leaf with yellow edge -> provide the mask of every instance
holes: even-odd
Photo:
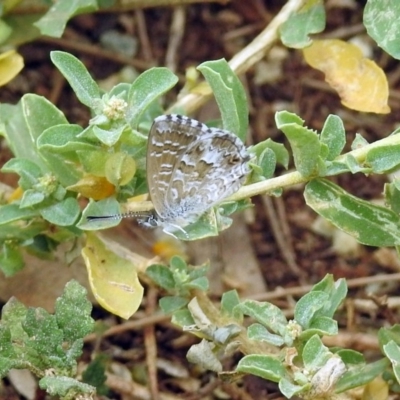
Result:
[[[0,87],[6,84],[14,78],[23,68],[24,64],[22,56],[17,53],[13,49],[0,55]]]
[[[136,268],[130,261],[119,256],[108,249],[103,241],[98,238],[96,234],[87,232],[87,239],[86,246],[82,249],[82,253],[87,269],[90,283],[92,291],[96,299],[101,306],[112,313],[121,317],[127,319],[135,313],[140,305],[143,297],[143,288],[138,279]]]
[[[309,65],[325,73],[325,79],[338,93],[341,98],[342,104],[349,108],[359,111],[381,113],[383,114],[391,111],[388,105],[388,98],[389,92],[387,79],[383,71],[375,62],[364,57],[360,49],[355,45],[339,40],[316,40],[310,46],[302,50],[306,61]]]

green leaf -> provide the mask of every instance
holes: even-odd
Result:
[[[37,183],[39,178],[43,175],[43,173],[38,165],[34,162],[28,159],[18,158],[12,158],[4,164],[4,165],[1,169],[2,172],[7,173],[14,173],[19,174],[20,178],[18,182],[19,186],[24,190],[26,190],[30,188]]]
[[[105,174],[108,181],[109,182],[116,186],[125,185],[131,181],[134,176],[136,172],[136,162],[131,156],[124,152],[116,152],[111,154],[110,153],[106,162],[105,169]]]
[[[45,197],[44,193],[31,189],[27,189],[29,190],[24,191],[22,198],[20,202],[20,206],[23,210],[23,208],[31,207],[40,203],[45,199]]]
[[[284,344],[284,340],[281,336],[273,334],[270,333],[263,325],[257,323],[250,325],[247,329],[247,333],[249,340],[263,341],[268,343],[274,346],[281,346]]]
[[[340,349],[334,353],[340,356],[340,357],[346,365],[350,365],[351,364],[355,365],[360,364],[365,364],[365,358],[363,354],[354,350],[346,349]]]
[[[375,147],[370,149],[367,154],[365,161],[367,165],[371,167],[372,171],[375,173],[385,173],[396,168],[400,165],[400,145],[392,144],[391,145]]]
[[[270,139],[267,139],[262,142],[258,143],[254,146],[250,147],[249,151],[254,154],[259,158],[264,153],[265,149],[271,149],[275,154],[275,158],[277,163],[281,164],[286,169],[288,169],[289,163],[289,153],[286,148],[282,143],[277,143]]]
[[[88,216],[97,216],[101,217],[110,216],[115,216],[121,212],[120,206],[118,202],[115,198],[111,197],[95,202],[91,200],[83,212],[80,220],[76,226],[80,229],[88,231],[93,231],[101,229],[107,229],[117,225],[121,222],[119,218],[114,218],[100,219],[88,220]]]
[[[69,19],[76,15],[96,11],[98,8],[96,0],[71,0],[66,2],[62,1],[54,3],[44,16],[38,21],[35,24],[40,30],[42,34],[54,37],[61,37],[67,23]]]
[[[311,335],[311,333],[321,335],[319,336],[326,335],[332,336],[338,334],[338,322],[329,317],[325,316],[320,316],[313,319],[306,332]]]
[[[197,279],[200,278],[206,277],[210,267],[208,263],[205,264],[201,266],[192,267],[191,269],[187,268],[187,269],[189,273],[189,280],[191,280],[192,281]],[[183,261],[185,260],[180,259]]]
[[[87,298],[87,294],[86,289],[77,282],[73,280],[66,284],[62,296],[56,300],[55,309],[55,314],[58,326],[63,331],[64,341],[71,343],[79,339],[81,339],[93,331],[94,321],[90,316],[92,308],[92,304]]]
[[[309,177],[313,175],[317,175],[319,167],[321,147],[317,133],[303,126],[304,121],[300,119],[297,115],[284,111],[283,111],[276,113],[275,118],[277,127],[283,132],[288,139],[293,152],[293,155],[296,168],[301,175],[305,177]]]
[[[42,149],[41,153],[47,164],[51,170],[51,172],[64,187],[70,186],[74,184],[79,180],[81,176],[81,172],[76,167],[75,163],[67,161],[63,156],[52,151]]]
[[[393,341],[398,345],[400,345],[400,324],[396,324],[389,328],[381,328],[378,332],[379,343],[382,349],[383,345],[387,344],[392,341]]]
[[[383,344],[383,349],[384,353],[388,358],[391,361],[393,370],[394,373],[398,382],[400,382],[400,349],[399,345],[395,342],[394,341],[390,341],[390,342],[384,345]]]
[[[34,358],[34,363],[41,369],[51,368],[62,369],[64,366],[64,352],[62,347],[63,341],[63,334],[62,330],[58,328],[55,316],[50,314],[45,310],[41,308],[31,308],[27,310],[26,318],[22,325],[29,338],[26,342],[26,346],[29,348],[34,349],[37,354]]]
[[[3,243],[0,253],[0,268],[6,277],[9,277],[14,275],[22,269],[24,265],[24,260],[22,254],[21,248],[13,243],[10,243],[10,241],[6,241],[8,242]]]
[[[217,218],[214,209],[210,209],[200,217],[200,219],[186,227],[184,229],[186,233],[179,230],[175,231],[174,234],[178,239],[187,241],[191,241],[198,240],[208,237],[214,236],[218,236],[219,227]],[[223,227],[226,229],[228,226]]]
[[[261,154],[259,158],[257,160],[257,164],[260,168],[260,173],[263,178],[268,179],[272,177],[275,171],[276,163],[276,158],[275,154],[272,149],[266,148]]]
[[[96,146],[91,142],[83,138],[76,137],[82,132],[82,128],[78,125],[68,124],[64,125],[55,125],[45,130],[39,137],[37,141],[37,146],[39,150],[50,150],[58,153],[71,152],[75,152],[79,150],[84,151],[96,149]]]
[[[3,225],[0,230],[0,241],[4,241],[11,238],[15,241],[26,244],[35,236],[46,230],[48,226],[47,222],[40,220],[32,220],[25,224],[15,224],[11,223]]]
[[[82,151],[78,150],[77,153],[81,164],[86,172],[98,176],[105,176],[105,165],[110,154],[107,152],[98,150],[88,151]]]
[[[53,126],[58,125],[69,124],[63,113],[54,105],[48,100],[45,97],[34,94],[27,94],[22,97],[21,102],[24,115],[31,137],[32,145],[36,147],[36,142],[40,135],[47,129]]]
[[[369,144],[368,142],[361,134],[357,133],[356,133],[355,137],[351,145],[351,150],[356,150],[364,147],[368,145]]]
[[[201,277],[190,281],[189,282],[184,284],[183,287],[187,289],[194,289],[203,291],[207,291],[209,288],[209,283],[207,278],[205,277]]]
[[[326,168],[324,177],[325,176],[330,176],[342,174],[346,172],[349,172],[350,170],[347,164],[343,160],[339,161],[333,160],[335,161],[329,162],[331,161],[325,161],[325,166]]]
[[[103,129],[100,127],[95,125],[92,132],[99,141],[107,146],[111,147],[113,146],[120,140],[121,136],[126,128],[126,126],[124,125],[117,126],[113,127],[111,127],[108,129]]]
[[[156,265],[158,264],[149,266],[146,270],[146,273],[153,281],[155,283],[162,288],[168,291],[175,289],[175,281],[172,273],[169,268],[163,265]]]
[[[169,314],[173,313],[182,308],[188,304],[188,299],[184,298],[185,297],[173,296],[165,296],[159,300],[159,303],[160,307],[165,314]]]
[[[172,73],[168,68],[151,68],[140,75],[132,84],[128,96],[128,103],[127,120],[130,124],[131,127],[136,129],[141,119],[143,114],[150,105],[156,100],[173,87],[175,86],[178,81],[178,77]]]
[[[345,153],[344,160],[345,164],[350,172],[353,174],[355,174],[359,172],[363,173],[368,174],[371,172],[371,168],[365,166],[360,164],[358,160],[350,153],[346,154]]]
[[[201,369],[208,370],[215,372],[222,372],[222,364],[218,359],[215,353],[215,344],[204,339],[199,343],[191,346],[186,356],[187,360],[192,363],[198,365]]]
[[[173,256],[170,261],[170,267],[174,274],[179,273],[179,274],[183,274],[186,276],[188,271],[188,267],[186,263],[183,259],[182,257],[177,256]]]
[[[345,279],[339,279],[335,282],[331,274],[327,274],[322,280],[313,286],[312,291],[321,291],[327,293],[329,296],[329,301],[326,302],[323,308],[320,313],[316,313],[316,315],[324,316],[332,318],[334,314],[343,301],[346,297],[347,293],[347,285]]]
[[[195,322],[190,312],[187,308],[183,308],[178,310],[173,313],[171,320],[172,323],[178,326],[182,327],[187,326],[191,326],[195,324]]]
[[[90,397],[94,396],[95,392],[95,388],[92,386],[85,383],[80,382],[75,379],[69,377],[63,376],[46,376],[39,381],[39,385],[41,389],[46,390],[50,395],[55,396],[59,396],[66,400],[70,400],[79,398],[84,397]],[[84,394],[89,396],[83,396]]]
[[[11,339],[11,333],[9,328],[0,324],[0,347],[1,351],[0,356],[0,379],[7,375],[11,368],[15,368],[17,363],[16,358],[17,360],[17,355],[14,350],[12,344]]]
[[[398,38],[400,35],[400,27],[398,23],[400,16],[400,4],[397,0],[392,0],[384,2],[380,0],[368,0],[364,9],[363,21],[369,35],[375,40],[377,44],[393,57],[400,60],[400,49],[398,45]]]
[[[373,362],[367,365],[353,368],[345,373],[339,380],[336,385],[336,393],[341,393],[349,390],[353,388],[360,387],[370,382],[375,378],[380,375],[388,368],[389,364],[389,360],[388,361],[386,358]]]
[[[327,361],[332,357],[332,353],[328,349],[322,342],[318,335],[315,335],[308,340],[303,349],[302,356],[305,368],[311,371],[317,370],[326,364]]]
[[[389,209],[375,205],[351,195],[338,186],[328,180],[320,179],[315,179],[307,184],[304,194],[307,204],[315,211],[340,229],[344,231],[357,239],[360,243],[372,246],[382,247],[393,246],[400,244],[400,225],[398,215]]]
[[[12,222],[25,219],[30,219],[38,215],[37,211],[29,209],[20,209],[17,204],[8,204],[6,205],[0,206],[0,226]]]
[[[43,218],[52,223],[59,226],[68,226],[73,225],[78,218],[80,213],[80,208],[78,203],[75,198],[69,197],[60,202],[44,208],[41,208],[39,211]]]
[[[100,98],[100,90],[97,84],[93,79],[82,62],[72,55],[61,51],[52,51],[50,55],[52,61],[68,81],[80,101],[90,108],[95,107]]]
[[[326,293],[318,291],[313,291],[306,294],[301,298],[300,298],[295,307],[294,318],[302,327],[304,329],[308,329],[315,315],[320,309],[324,308],[325,304],[329,297]]]
[[[340,155],[346,143],[346,133],[344,128],[343,121],[338,116],[334,115],[329,115],[324,124],[320,137],[320,141],[328,147],[329,151],[327,159],[331,161]]]
[[[235,73],[234,73],[224,58],[219,60],[209,61],[200,64],[197,68],[204,76],[212,90],[221,113],[224,129],[234,133],[244,142],[248,127],[248,105],[245,91],[241,82]]]
[[[270,303],[264,302],[259,302],[252,300],[245,300],[236,307],[244,314],[249,316],[253,318],[258,322],[266,327],[270,330],[278,333],[282,335],[286,332],[287,320],[283,313],[279,308],[274,305]]]
[[[247,355],[240,360],[236,369],[237,372],[241,372],[250,374],[275,382],[277,382],[286,375],[286,370],[282,363],[278,360],[270,356],[264,355]]]
[[[96,357],[88,366],[82,374],[82,378],[83,382],[90,385],[96,387],[96,396],[105,396],[109,395],[109,390],[105,383],[107,378],[106,373],[106,369],[108,365],[109,361],[109,357],[104,354],[100,354],[96,356]]]
[[[304,385],[302,386],[293,384],[291,381],[285,378],[282,378],[279,382],[279,388],[284,396],[289,399],[296,395],[300,395],[303,391],[309,390],[309,385]]]
[[[300,49],[312,44],[309,35],[321,32],[324,30],[326,21],[325,10],[324,6],[321,1],[306,2],[306,5],[296,13],[292,13],[288,19],[281,25],[280,32],[281,40],[285,46]]]
[[[390,183],[386,183],[384,187],[384,192],[386,203],[390,206],[391,210],[397,213],[398,214],[400,214],[400,198],[399,181],[395,180],[397,181]]]
[[[12,340],[16,342],[24,343],[28,338],[27,334],[22,327],[22,322],[25,320],[27,312],[27,308],[14,297],[12,297],[4,306],[2,310],[2,315],[1,326],[5,326],[10,329]]]
[[[43,172],[47,171],[48,169],[43,161],[38,154],[32,137],[29,131],[23,111],[22,100],[16,105],[0,104],[0,135],[5,137],[15,157],[32,161],[39,166]],[[24,142],[23,146],[19,145]]]
[[[239,311],[239,309],[234,307],[240,304],[240,299],[236,290],[231,290],[222,294],[221,303],[221,310],[223,315],[226,315],[235,319],[238,321],[242,321],[243,317],[241,312],[237,312]]]
[[[265,141],[258,143],[250,148],[249,151],[257,156],[259,158],[266,148],[271,149],[275,154],[276,162],[282,165],[287,170],[289,163],[289,153],[283,144],[277,143],[270,139],[265,140]]]

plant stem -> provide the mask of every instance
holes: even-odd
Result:
[[[279,37],[278,33],[281,25],[288,20],[289,16],[301,8],[307,2],[304,0],[289,0],[275,17],[261,33],[250,43],[238,53],[229,61],[229,65],[236,74],[244,73],[252,67],[266,55],[269,50]],[[175,104],[171,106],[167,113],[169,113],[173,110],[184,109],[187,115],[191,113],[209,100],[212,95],[211,89],[206,83],[202,81],[188,94],[179,99]]]

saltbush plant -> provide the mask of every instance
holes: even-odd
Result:
[[[70,123],[60,109],[42,96],[25,94],[17,105],[0,104],[0,133],[4,136],[14,155],[2,168],[2,172],[19,174],[18,188],[11,193],[4,192],[0,209],[0,267],[5,275],[13,275],[23,268],[23,250],[41,256],[51,253],[61,243],[74,240],[82,244],[82,256],[87,266],[92,290],[101,306],[127,319],[136,311],[142,301],[143,289],[138,278],[138,266],[114,253],[96,232],[119,223],[118,219],[88,221],[87,217],[117,214],[124,211],[150,211],[151,202],[135,202],[130,199],[147,192],[145,162],[147,134],[154,118],[166,112],[161,105],[161,97],[176,85],[179,78],[166,68],[151,68],[130,83],[120,83],[107,92],[102,91],[81,62],[71,54],[56,51],[51,53],[51,60],[67,80],[81,103],[90,109],[92,117],[86,128]],[[307,399],[328,398],[372,382],[377,376],[383,375],[393,391],[399,388],[400,335],[398,325],[380,330],[378,336],[382,352],[382,358],[369,364],[360,353],[349,349],[327,348],[321,338],[338,334],[338,325],[334,315],[347,295],[346,281],[328,275],[297,302],[292,320],[288,320],[280,309],[271,303],[240,299],[235,291],[225,292],[218,308],[207,297],[207,266],[191,267],[178,257],[173,257],[168,265],[151,265],[145,272],[166,294],[160,301],[161,310],[171,315],[175,324],[202,339],[188,351],[188,359],[229,379],[244,374],[252,374],[277,383],[285,397],[296,396]],[[308,128],[299,115],[282,110],[275,114],[276,125],[284,133],[290,148],[269,139],[250,147],[252,171],[245,186],[224,204],[208,213],[190,227],[180,239],[195,240],[215,235],[230,225],[229,214],[250,206],[250,197],[259,194],[280,195],[285,187],[304,182],[304,197],[309,207],[338,228],[353,236],[361,243],[372,246],[398,246],[400,242],[399,198],[400,184],[394,181],[385,185],[386,206],[380,206],[351,195],[328,178],[342,173],[387,174],[400,166],[400,136],[397,129],[375,143],[369,143],[358,134],[349,152],[343,152],[346,142],[345,126],[339,116],[330,114],[320,132]],[[11,368],[27,368],[40,378],[40,386],[52,394],[71,399],[103,390],[104,370],[94,363],[82,380],[78,380],[76,360],[82,352],[83,337],[92,331],[91,304],[85,299],[84,290],[75,282],[71,282],[57,301],[54,316],[41,309],[28,309],[12,298],[3,309],[0,327],[0,375],[5,376]],[[203,63],[197,68],[209,86],[202,93],[213,93],[221,113],[221,126],[244,139],[248,128],[248,112],[245,92],[235,72],[241,69],[222,59]],[[286,45],[299,48],[311,45],[310,33],[321,32],[325,24],[324,8],[318,1],[312,6],[294,14],[281,25],[281,38]],[[378,1],[369,1],[365,10],[365,22],[369,33],[390,55],[397,56],[394,44],[383,40],[379,21],[369,17],[382,9]],[[220,357],[235,352],[244,354],[234,371],[223,371]],[[289,156],[293,157],[295,170],[275,177],[275,167],[289,168]],[[191,108],[180,102],[168,109],[168,113],[184,113]],[[388,112],[387,105],[380,99],[380,112]],[[87,204],[82,210],[80,198],[88,198]],[[304,55],[311,58],[310,64],[316,61],[310,52]],[[119,283],[107,287],[105,280]],[[102,281],[100,271],[109,273]],[[339,44],[327,43],[329,49]],[[400,12],[392,5],[394,15]],[[361,107],[371,107],[366,101]]]

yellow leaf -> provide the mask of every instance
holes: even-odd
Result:
[[[11,194],[9,198],[8,199],[8,203],[12,203],[13,201],[20,200],[22,197],[24,192],[22,188],[19,185]]]
[[[384,113],[391,112],[388,103],[388,98],[389,92],[387,79],[383,71],[375,62],[364,57],[360,49],[355,45],[335,39],[336,40],[320,40],[314,41],[312,45],[304,49],[303,52],[306,62],[311,66],[325,73],[325,79],[338,93],[341,98],[342,104],[349,108],[359,111],[367,112]]]
[[[115,186],[109,182],[106,178],[93,175],[87,174],[75,184],[67,187],[68,190],[80,193],[83,197],[91,198],[95,200],[99,200],[107,198],[115,193]]]
[[[23,58],[17,53],[13,49],[0,55],[0,87],[6,84],[14,78],[22,69],[24,65]]]
[[[21,3],[22,0],[5,0],[3,6],[3,13],[4,15],[11,11],[14,8],[20,3]]]
[[[188,256],[185,248],[183,243],[177,239],[171,236],[163,235],[160,239],[155,242],[152,248],[154,254],[162,258],[164,261],[169,262],[173,256],[179,256],[186,261],[188,260]]]
[[[389,390],[388,385],[388,383],[380,377],[377,377],[372,381],[367,384],[364,389],[364,392],[362,396],[362,400],[384,400],[388,399]]]
[[[93,233],[87,232],[87,239],[86,246],[82,249],[82,253],[87,269],[91,288],[94,295],[99,304],[107,310],[123,318],[127,319],[135,313],[140,306],[143,296],[143,288],[138,279],[136,268],[131,262],[110,251],[103,242]]]

